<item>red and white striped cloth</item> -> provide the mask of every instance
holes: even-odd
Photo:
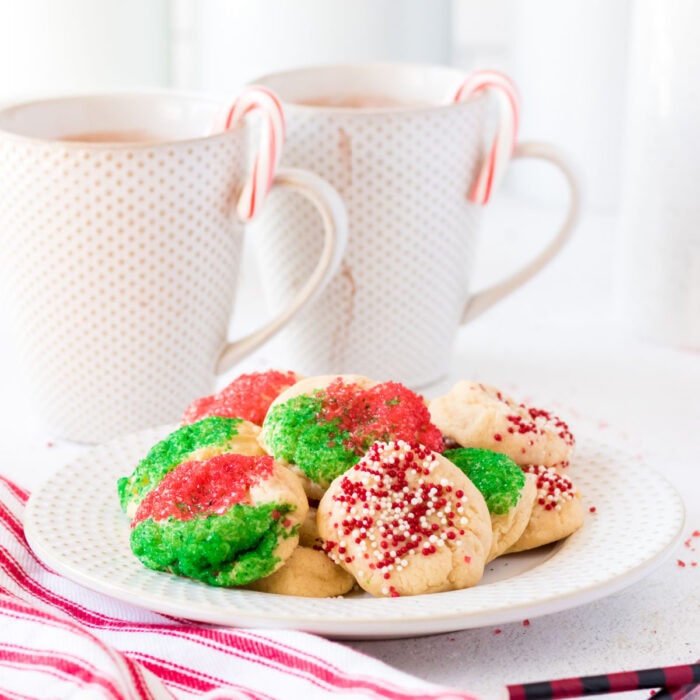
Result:
[[[23,515],[29,492],[0,476],[0,699],[15,700],[33,698],[112,698],[116,699],[167,698],[245,699],[300,698],[311,700],[318,698],[467,699],[474,696],[431,685],[344,646],[310,634],[292,631],[257,631],[205,625],[159,615],[92,592],[54,573],[35,557],[24,536]]]

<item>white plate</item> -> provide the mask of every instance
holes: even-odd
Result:
[[[26,536],[37,555],[56,571],[89,588],[154,611],[205,622],[243,627],[299,629],[335,638],[358,639],[416,636],[517,621],[574,607],[604,597],[640,579],[663,561],[683,534],[684,508],[680,496],[664,478],[640,461],[587,437],[580,438],[571,474],[585,497],[586,519],[582,529],[558,544],[493,560],[479,585],[462,591],[390,599],[374,598],[366,594],[327,599],[302,598],[206,586],[202,583],[144,568],[129,550],[129,522],[118,506],[116,479],[129,473],[153,444],[169,431],[164,427],[120,439],[90,450],[58,471],[31,496],[26,513]]]

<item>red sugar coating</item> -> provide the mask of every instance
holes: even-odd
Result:
[[[389,579],[393,570],[400,571],[405,565],[405,558],[410,555],[429,556],[464,532],[458,527],[465,524],[464,495],[459,496],[445,478],[438,483],[429,479],[437,459],[430,450],[421,444],[396,441],[387,443],[375,442],[364,456],[340,482],[340,491],[333,496],[335,525],[338,541],[326,541],[326,552],[337,561],[351,562],[355,558],[348,554],[347,542],[351,541],[360,548],[369,569],[383,571],[383,578]],[[367,474],[369,478],[357,478],[356,472]]]
[[[166,475],[157,488],[149,492],[138,508],[132,526],[150,517],[156,521],[172,518],[185,521],[198,517],[220,514],[236,503],[250,503],[249,489],[270,476],[273,470],[273,459],[269,456],[248,456],[228,453],[216,456],[204,461],[194,461],[183,463]]]
[[[524,472],[536,475],[537,479],[536,483],[537,487],[537,503],[542,506],[547,510],[560,509],[562,502],[573,499],[575,492],[573,483],[569,478],[558,473],[554,468],[541,465],[531,465],[522,467]]]
[[[186,410],[181,420],[181,424],[190,424],[209,416],[216,416],[241,418],[261,426],[271,402],[284,390],[297,382],[298,376],[292,371],[269,370],[264,372],[256,372],[240,375],[218,393],[196,399]]]
[[[375,441],[398,440],[421,443],[433,451],[442,452],[445,448],[441,432],[431,421],[428,409],[423,398],[400,383],[386,382],[375,385],[368,389],[362,389],[358,385],[344,382],[339,377],[324,390],[323,397],[322,419],[329,422],[335,419],[339,419],[339,429],[348,433],[346,446],[359,454],[363,454],[368,444]]]

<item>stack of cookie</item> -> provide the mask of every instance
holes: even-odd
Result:
[[[568,426],[548,412],[520,405],[491,386],[461,381],[448,393],[430,402],[397,382],[378,382],[355,374],[302,378],[292,372],[271,371],[240,376],[219,394],[199,399],[184,412],[183,424],[150,450],[131,475],[118,481],[121,508],[131,519],[131,548],[145,566],[224,586],[240,586],[273,593],[322,597],[343,595],[357,587],[377,596],[404,596],[467,588],[481,581],[486,563],[498,556],[550,543],[574,532],[583,522],[582,500],[565,472],[575,444]]]

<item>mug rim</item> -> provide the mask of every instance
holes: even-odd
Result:
[[[60,94],[26,99],[20,101],[6,103],[0,106],[0,139],[9,139],[52,147],[58,145],[65,149],[114,150],[142,150],[156,147],[179,146],[191,144],[198,144],[242,131],[242,124],[238,124],[228,129],[215,131],[210,134],[177,138],[167,138],[156,140],[134,141],[84,141],[62,140],[58,137],[50,137],[24,134],[10,128],[1,120],[12,113],[24,109],[55,105],[59,103],[139,99],[170,99],[185,102],[198,102],[223,109],[227,101],[222,97],[212,93],[171,89],[167,88],[134,88]]]
[[[248,82],[249,86],[263,86],[273,91],[286,108],[312,113],[359,114],[365,115],[402,113],[431,112],[446,110],[478,100],[481,96],[480,94],[459,102],[430,102],[426,104],[404,104],[385,106],[371,106],[365,107],[334,105],[310,105],[288,98],[276,84],[283,79],[298,78],[304,75],[319,75],[342,72],[368,75],[376,77],[379,72],[423,73],[440,74],[452,80],[451,85],[454,93],[469,73],[457,67],[441,64],[393,61],[368,61],[361,62],[318,63],[265,73]],[[445,90],[444,94],[449,96],[449,91]]]

